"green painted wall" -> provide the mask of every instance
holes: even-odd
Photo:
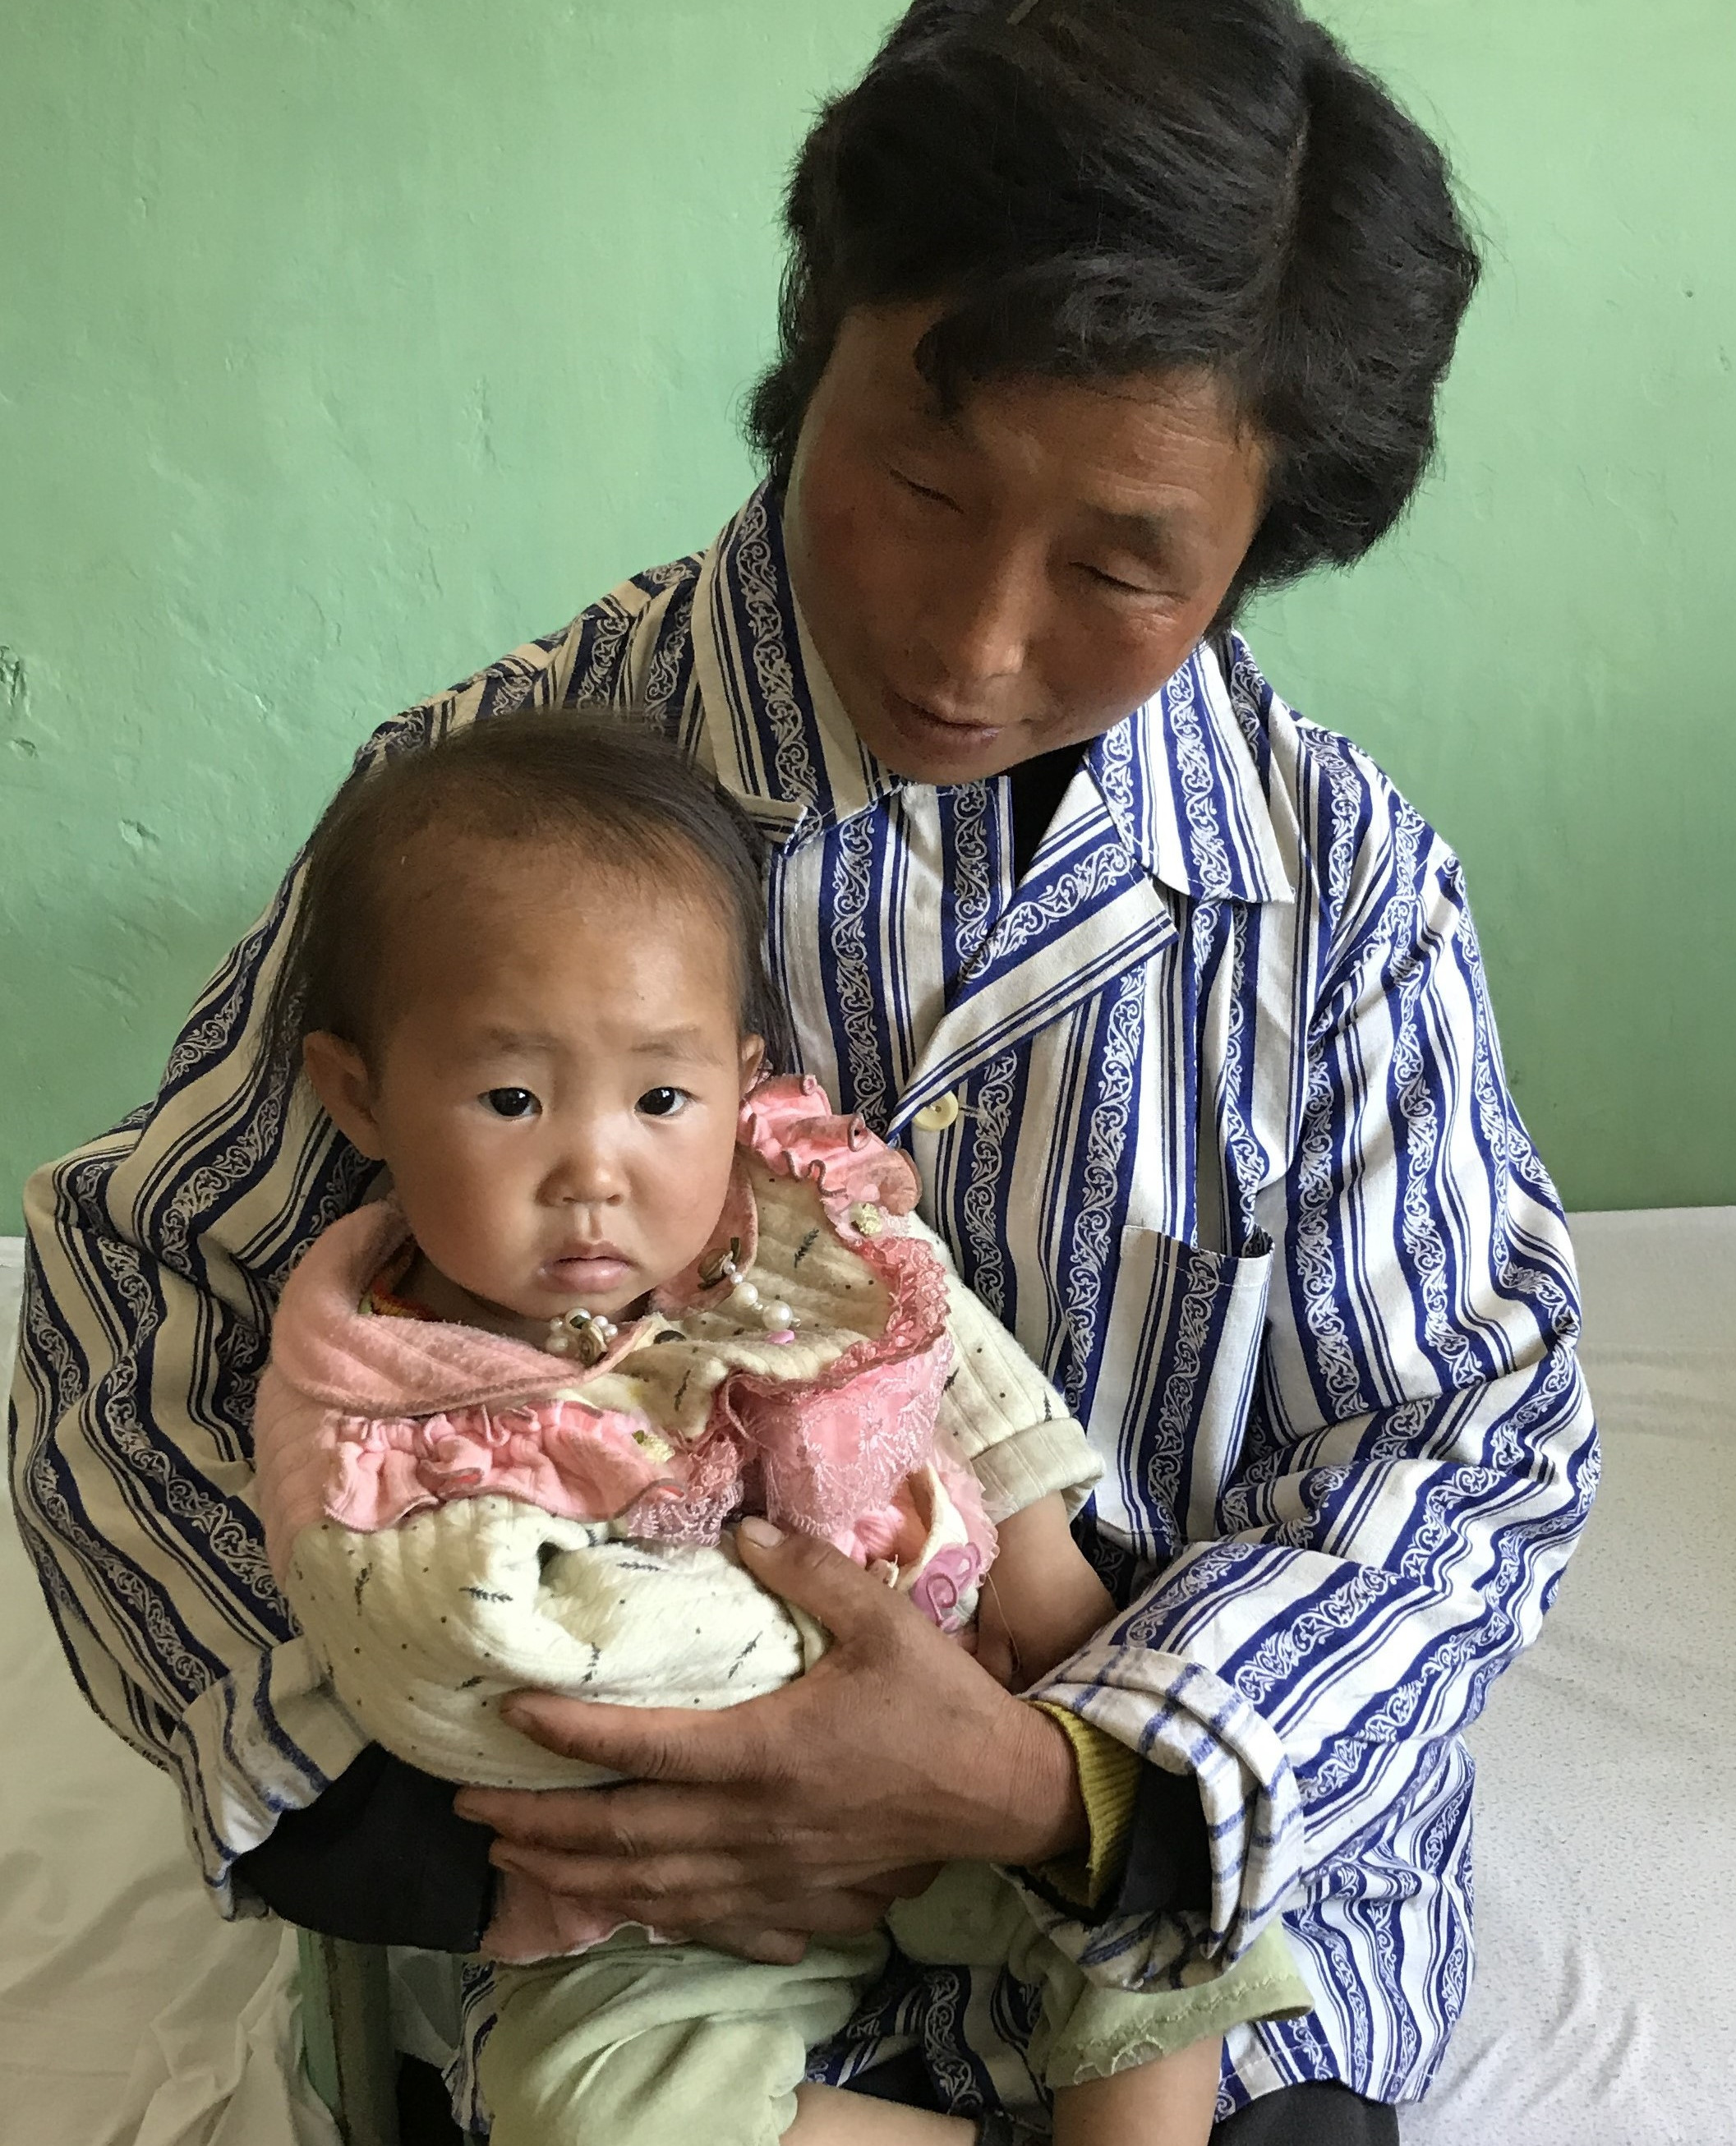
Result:
[[[6,0],[0,38],[0,1230],[13,1227],[22,1175],[146,1094],[190,993],[257,906],[360,736],[381,715],[566,616],[623,573],[706,540],[751,481],[732,419],[771,325],[777,180],[816,97],[866,57],[889,10],[878,0]],[[1269,669],[1300,705],[1370,746],[1466,854],[1519,1097],[1571,1202],[1608,1205],[1736,1200],[1731,901],[1714,863],[1736,798],[1720,486],[1736,467],[1736,300],[1727,222],[1736,189],[1736,10],[1719,0],[1340,0],[1328,13],[1451,137],[1494,257],[1449,401],[1443,469],[1399,538],[1354,575],[1291,592],[1255,621]]]
[[[1274,681],[1306,711],[1366,745],[1464,856],[1511,1075],[1525,1115],[1570,1204],[1581,1208],[1736,1202],[1736,666],[1728,630],[1736,562],[1728,498],[1736,476],[1736,4],[1711,0],[1338,0],[1320,12],[1450,142],[1489,257],[1446,395],[1442,459],[1434,478],[1395,537],[1352,573],[1297,587],[1250,623]]]

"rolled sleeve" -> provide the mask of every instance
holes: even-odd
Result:
[[[1052,1495],[1061,1495],[1070,1515],[1078,1511],[1103,1472],[1103,1464],[1055,1389],[1014,1338],[958,1278],[942,1241],[925,1229],[922,1235],[948,1268],[949,1326],[955,1358],[940,1405],[936,1432],[968,1461],[981,1487],[990,1518],[997,1523]]]
[[[1310,1039],[1306,1100],[1293,1166],[1261,1199],[1258,1217],[1278,1249],[1272,1302],[1238,1472],[1219,1501],[1220,1539],[1189,1544],[1118,1620],[1056,1673],[1040,1695],[1196,1785],[1210,1847],[1210,1909],[1188,1932],[1175,1917],[1124,1914],[1061,1939],[1077,1958],[1130,1982],[1170,1971],[1186,1947],[1230,1961],[1254,1943],[1298,1883],[1426,1801],[1498,1672],[1535,1635],[1595,1492],[1598,1453],[1589,1403],[1574,1351],[1579,1315],[1570,1250],[1559,1208],[1506,1093],[1457,865],[1437,845],[1419,861],[1410,899],[1374,906],[1336,958]]]

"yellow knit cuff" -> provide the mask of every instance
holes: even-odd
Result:
[[[1095,1907],[1111,1882],[1119,1876],[1125,1855],[1143,1762],[1134,1751],[1065,1708],[1041,1701],[1031,1703],[1060,1727],[1072,1747],[1090,1831],[1087,1855],[1061,1858],[1043,1867],[1041,1875],[1055,1890],[1084,1907]]]

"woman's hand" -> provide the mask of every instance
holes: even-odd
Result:
[[[517,1694],[502,1709],[504,1719],[544,1746],[631,1776],[621,1787],[541,1792],[468,1789],[457,1798],[461,1814],[495,1829],[494,1861],[574,1902],[774,1958],[797,1957],[804,1934],[868,1929],[894,1897],[920,1889],[934,1864],[955,1858],[1035,1864],[1080,1847],[1088,1831],[1070,1744],[1054,1722],[1011,1697],[906,1602],[828,1545],[747,1520],[737,1534],[743,1561],[765,1585],[812,1614],[834,1636],[831,1648],[811,1671],[775,1693],[721,1711],[600,1706],[542,1692]]]

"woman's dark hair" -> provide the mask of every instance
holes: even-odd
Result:
[[[918,369],[950,411],[972,384],[1008,375],[1093,381],[1203,368],[1220,379],[1273,452],[1265,516],[1224,610],[1255,587],[1359,556],[1394,522],[1434,451],[1435,397],[1479,269],[1439,146],[1291,0],[915,0],[859,82],[826,107],[799,156],[786,200],[791,247],[781,301],[780,355],[753,393],[748,428],[777,481],[787,479],[801,421],[850,309],[931,301],[941,310],[916,348]]]
[[[398,749],[363,761],[331,801],[302,853],[299,896],[265,1019],[265,1061],[272,1071],[293,1079],[307,1034],[328,1030],[365,1052],[377,1043],[384,950],[391,928],[395,876],[409,866],[421,884],[432,866],[425,846],[466,838],[578,846],[593,865],[716,901],[736,949],[741,1029],[765,1038],[771,1063],[788,1065],[786,1021],[767,977],[764,958],[763,848],[756,830],[728,797],[671,747],[628,726],[631,718],[606,721],[539,708],[489,717],[420,749]]]

